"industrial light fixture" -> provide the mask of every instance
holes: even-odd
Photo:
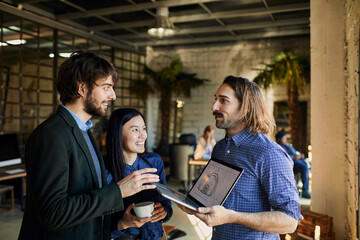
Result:
[[[59,56],[65,58],[69,58],[70,57],[72,53],[70,52],[71,53],[65,52],[61,53],[59,53]],[[55,54],[54,53],[50,53],[49,56],[50,58],[54,58],[55,56]]]
[[[12,40],[9,40],[5,42],[0,42],[0,46],[8,46],[9,44],[12,45],[19,45],[26,44],[26,40],[24,39],[16,39]]]
[[[148,34],[160,38],[173,36],[175,33],[175,29],[174,25],[169,18],[169,14],[168,7],[158,7],[157,10],[155,18],[148,31]]]

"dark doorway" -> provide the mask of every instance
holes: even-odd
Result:
[[[290,127],[288,115],[288,107],[286,101],[280,101],[278,102],[274,102],[274,116],[276,123],[276,130],[275,132],[282,130],[284,130],[288,133],[290,133]],[[302,133],[302,141],[300,149],[296,149],[299,151],[306,154],[307,156],[309,142],[308,139],[308,122],[307,124],[308,116],[308,103],[305,101],[301,101],[300,104],[301,111],[302,127],[301,131]],[[291,138],[289,135],[288,141],[292,144]]]

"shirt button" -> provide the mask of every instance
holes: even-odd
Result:
[[[228,150],[227,153],[230,153],[230,150]]]

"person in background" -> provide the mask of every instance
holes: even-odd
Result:
[[[222,206],[201,207],[194,211],[178,205],[181,209],[188,213],[193,214],[209,226],[213,227],[212,240],[251,239],[280,239],[279,235],[296,231],[298,220],[302,219],[300,212],[299,196],[295,183],[293,171],[293,162],[281,147],[265,135],[271,132],[275,126],[274,120],[267,110],[259,87],[255,83],[240,77],[228,76],[216,91],[214,103],[212,109],[217,128],[224,129],[226,133],[225,138],[218,142],[213,149],[212,157],[244,169],[243,173]]]
[[[26,181],[26,201],[19,239],[56,240],[72,239],[81,240],[89,240],[110,239],[111,227],[110,214],[124,209],[123,199],[145,189],[155,188],[151,185],[142,185],[147,183],[159,181],[159,177],[153,174],[157,169],[149,168],[134,172],[126,178],[108,185],[106,183],[105,167],[101,154],[90,130],[92,123],[89,119],[93,116],[104,117],[108,106],[116,97],[113,87],[117,80],[116,68],[103,57],[94,53],[78,51],[62,63],[59,69],[56,84],[63,105],[59,106],[56,113],[37,127],[32,133],[27,143],[25,151]]]
[[[294,164],[293,170],[295,174],[300,173],[302,182],[303,183],[301,196],[302,195],[303,198],[311,199],[311,195],[309,191],[309,167],[306,161],[305,162],[305,157],[303,153],[301,153],[296,150],[290,145],[287,143],[287,139],[286,132],[282,130],[277,133],[275,137],[278,144],[288,153],[292,160],[293,160]]]
[[[202,136],[198,139],[196,147],[194,154],[194,158],[195,160],[200,159],[209,160],[211,157],[212,150],[216,143],[214,137],[214,132],[215,130],[213,126],[209,125],[204,128],[203,136]]]
[[[105,159],[105,164],[107,171],[107,178],[108,183],[117,182],[130,175],[135,171],[146,168],[157,168],[156,174],[159,175],[161,184],[165,184],[164,167],[163,162],[160,156],[154,153],[145,153],[145,142],[147,138],[147,134],[144,116],[138,110],[130,108],[122,108],[114,111],[111,115],[109,122],[107,133],[106,142],[107,155]],[[166,239],[162,226],[162,222],[168,221],[172,215],[171,201],[163,197],[155,189],[149,189],[138,193],[128,198],[124,199],[124,207],[125,211],[122,211],[113,215],[114,222],[117,222],[117,230],[112,232],[112,238],[121,239],[134,239],[151,240]],[[140,218],[131,213],[135,203],[143,202],[145,201],[153,201],[155,208],[151,217],[144,218]]]

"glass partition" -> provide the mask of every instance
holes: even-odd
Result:
[[[145,113],[145,107],[144,103],[131,94],[128,89],[131,81],[135,80],[141,76],[145,59],[144,55],[120,49],[69,33],[47,27],[4,12],[0,11],[0,133],[17,132],[22,149],[29,134],[42,122],[52,114],[60,103],[58,94],[56,93],[55,80],[58,68],[69,56],[73,52],[77,50],[90,50],[101,54],[113,62],[118,69],[120,78],[115,88],[117,98],[111,106],[111,110],[122,107],[134,107]],[[94,127],[93,132],[99,135],[103,133],[106,120],[93,118]],[[112,112],[108,110],[107,119]]]

